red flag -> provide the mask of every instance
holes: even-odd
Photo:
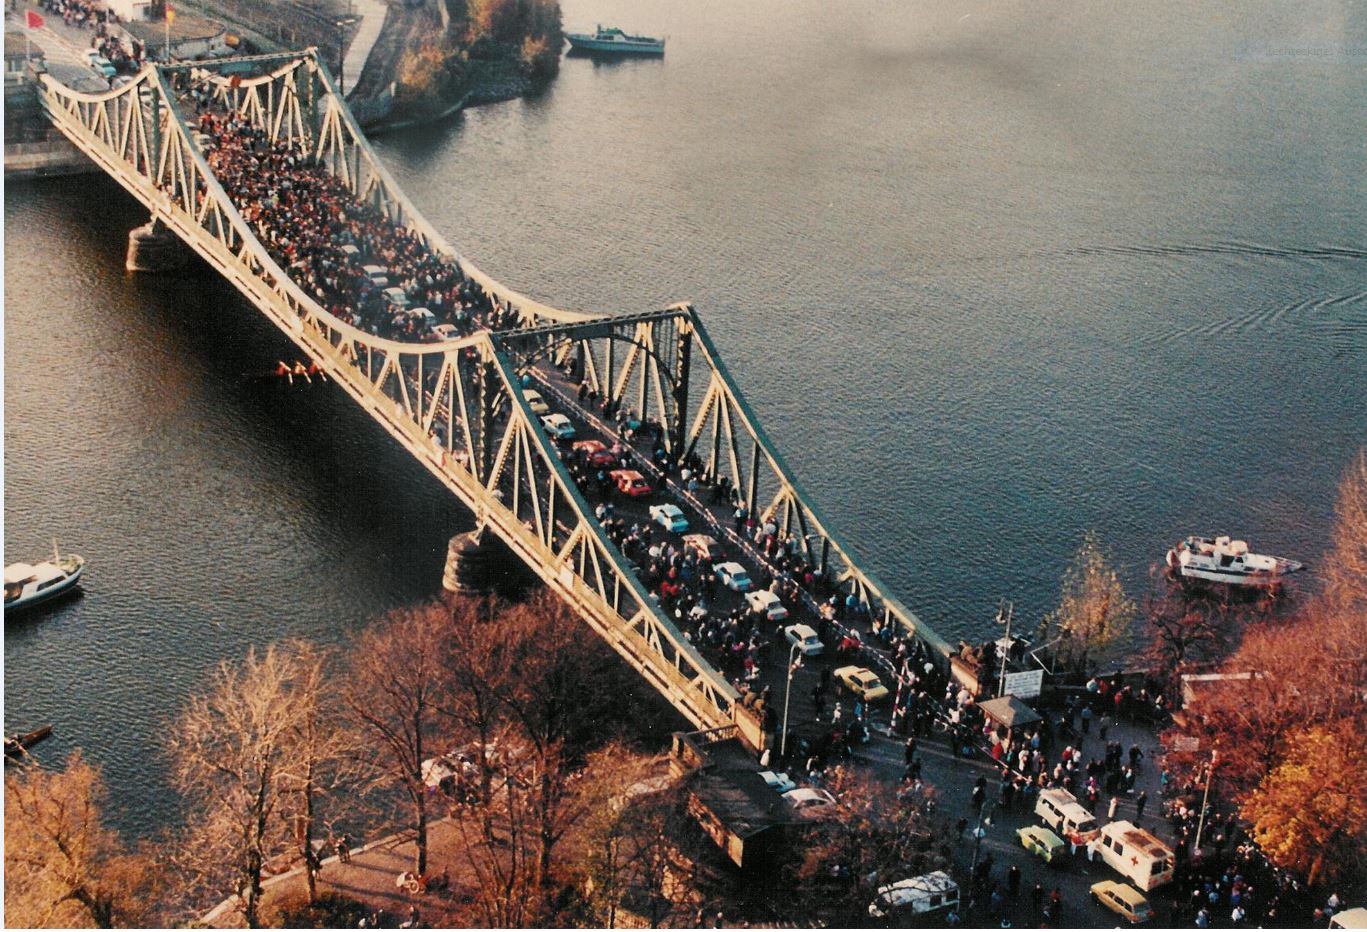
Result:
[[[169,2],[164,3],[165,19],[168,26],[174,22],[175,16],[175,12]]]
[[[26,20],[26,27],[30,30],[42,29],[45,24],[43,17],[33,10],[26,10],[25,16]]]

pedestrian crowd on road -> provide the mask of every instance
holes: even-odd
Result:
[[[190,91],[198,117],[196,125],[206,141],[207,158],[219,184],[289,278],[334,317],[381,337],[412,342],[436,339],[428,319],[416,310],[425,307],[436,321],[450,324],[456,334],[467,334],[479,328],[501,329],[513,322],[517,313],[463,274],[458,262],[435,254],[418,233],[391,220],[380,208],[359,201],[345,183],[295,140],[271,139],[266,130],[240,115],[215,109],[207,87],[199,84]],[[379,283],[364,269],[368,264],[382,267],[388,284]],[[384,291],[396,287],[403,292],[403,302],[394,302]]]

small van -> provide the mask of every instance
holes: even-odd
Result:
[[[1174,852],[1151,833],[1135,826],[1127,821],[1115,821],[1106,825],[1101,831],[1097,848],[1105,862],[1144,892],[1172,880],[1174,873]]]
[[[914,921],[924,921],[956,911],[959,903],[959,887],[945,871],[937,871],[932,873],[899,881],[879,888],[875,898],[868,908],[869,915],[892,926],[902,926]]]
[[[1072,794],[1063,789],[1054,788],[1042,790],[1037,799],[1034,812],[1043,823],[1069,842],[1081,846],[1099,835],[1100,830],[1095,818]]]

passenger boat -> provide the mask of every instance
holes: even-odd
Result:
[[[27,749],[50,735],[52,731],[52,725],[46,725],[26,734],[8,735],[4,737],[4,754],[6,759],[17,760],[23,757],[27,751]]]
[[[1228,536],[1220,536],[1213,539],[1190,536],[1167,551],[1166,564],[1183,578],[1242,587],[1265,588],[1277,585],[1285,576],[1303,569],[1303,563],[1279,557],[1250,553],[1246,541],[1232,539]]]
[[[651,55],[664,55],[665,39],[630,35],[617,28],[598,25],[594,34],[567,33],[566,36],[574,50],[603,53]]]
[[[8,615],[72,591],[81,578],[86,560],[75,554],[61,555],[54,542],[54,554],[51,560],[35,564],[19,563],[7,565],[4,571],[4,613]]]

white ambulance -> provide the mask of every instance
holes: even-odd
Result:
[[[1150,832],[1139,828],[1127,821],[1114,821],[1102,827],[1097,848],[1105,862],[1140,889],[1147,891],[1172,880],[1174,873],[1174,852]]]

